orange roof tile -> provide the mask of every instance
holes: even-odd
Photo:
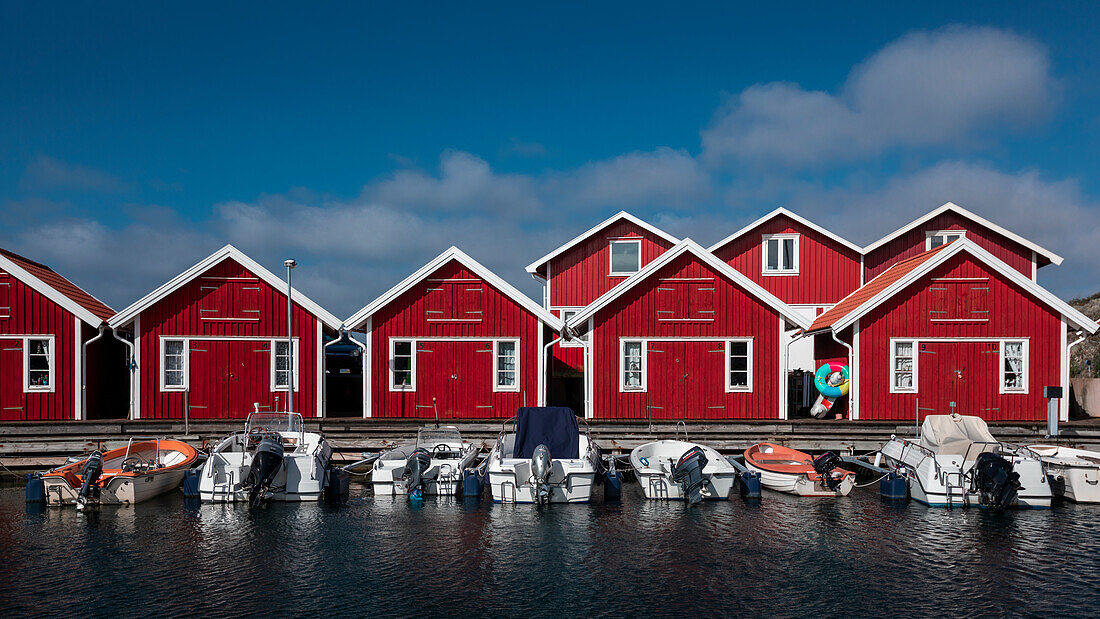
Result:
[[[13,252],[0,248],[0,254],[13,262],[63,295],[101,319],[106,320],[115,314],[114,310],[47,266],[29,259]]]

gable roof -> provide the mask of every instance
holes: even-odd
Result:
[[[797,313],[789,306],[735,269],[719,259],[715,255],[692,240],[688,237],[637,272],[601,296],[575,315],[574,320],[577,324],[583,324],[598,312],[680,256],[686,253],[691,253],[701,261],[774,309],[790,322],[804,329],[809,326],[808,320]]]
[[[971,240],[964,237],[895,264],[815,319],[807,332],[831,329],[835,332],[845,329],[861,317],[957,254],[965,252],[996,271],[1046,304],[1080,328],[1094,334],[1100,326],[1071,306],[997,258]]]
[[[7,250],[0,249],[0,268],[18,279],[56,303],[91,326],[97,327],[113,315],[114,310],[49,267]]]
[[[348,330],[361,327],[370,316],[396,299],[443,266],[453,260],[458,262],[507,296],[556,331],[560,331],[562,324],[560,320],[534,301],[455,246],[451,247],[368,304],[345,321]]]
[[[679,239],[640,219],[625,211],[621,211],[593,227],[547,254],[526,267],[526,271],[537,276],[542,267],[551,260],[605,228],[620,221],[628,221],[661,238],[672,244],[678,243]]]
[[[154,290],[111,318],[108,324],[114,329],[130,322],[146,309],[152,306],[211,268],[227,259],[233,259],[250,272],[281,292],[286,290],[286,282],[230,244],[228,244],[217,251]],[[291,300],[311,313],[327,326],[334,329],[340,328],[341,324],[337,318],[294,288],[291,292]]]
[[[779,207],[711,246],[708,250],[714,252],[763,224],[779,216],[785,216],[827,237],[860,255],[864,252],[861,247],[783,207]]]
[[[867,254],[881,247],[896,238],[946,212],[953,212],[1001,235],[1033,251],[1038,255],[1046,258],[1056,266],[1062,264],[1062,257],[1014,233],[991,222],[951,202],[947,202],[943,205],[918,218],[863,248],[863,253]]]

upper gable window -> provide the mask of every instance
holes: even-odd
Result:
[[[799,269],[798,254],[799,234],[775,234],[763,236],[762,252],[763,256],[762,272],[766,275],[781,275],[798,274]]]
[[[625,276],[634,274],[640,270],[641,239],[637,240],[614,240],[610,242],[610,276]]]
[[[931,231],[927,233],[926,250],[930,250],[946,244],[952,241],[965,237],[965,231],[961,230],[946,230],[944,231]]]

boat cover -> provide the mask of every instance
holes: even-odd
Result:
[[[984,445],[980,448],[971,449],[974,443],[987,443],[994,444],[998,441],[990,434],[986,422],[980,417],[955,414],[949,415],[927,415],[921,427],[920,444],[937,454],[950,455],[966,455],[970,458],[976,458],[977,454],[994,448],[994,445]]]
[[[549,449],[551,457],[557,459],[579,459],[579,428],[576,416],[569,407],[522,407],[517,410],[516,437],[513,452],[514,458],[530,458],[538,445],[545,444]]]

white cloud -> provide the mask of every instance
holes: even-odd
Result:
[[[965,146],[983,138],[987,130],[1002,127],[1017,128],[1044,120],[1051,110],[1058,93],[1046,50],[1034,41],[996,28],[967,28],[955,26],[931,32],[913,32],[887,46],[853,69],[837,94],[806,90],[795,84],[779,82],[751,86],[726,102],[702,135],[703,159],[714,166],[730,160],[755,164],[779,164],[794,167],[836,164],[874,155],[896,147]]]
[[[128,188],[124,182],[105,172],[84,166],[65,162],[48,156],[40,156],[28,165],[20,182],[20,188],[25,191],[41,191],[46,192],[69,191],[115,194],[125,192]]]
[[[711,178],[686,151],[662,147],[649,152],[632,152],[610,159],[592,162],[570,171],[549,177],[544,186],[564,208],[654,206],[677,207],[697,206],[711,194]]]

